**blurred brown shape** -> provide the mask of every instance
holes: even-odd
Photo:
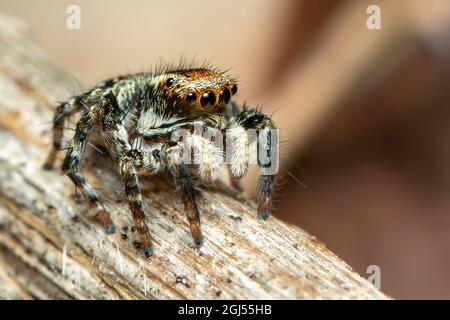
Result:
[[[319,1],[293,1],[290,5],[286,7],[286,12],[290,13],[283,22],[281,27],[285,32],[290,34],[290,37],[279,37],[276,44],[281,45],[274,60],[270,65],[270,71],[268,77],[274,79],[283,77],[287,70],[292,65],[299,61],[305,61],[304,57],[310,52],[313,44],[319,40],[317,36],[321,32],[327,21],[341,4],[348,0],[323,0]],[[280,84],[276,82],[266,82],[267,88],[275,89]]]
[[[450,203],[448,193],[450,189],[450,155],[448,148],[450,137],[450,94],[447,88],[450,78],[450,57],[448,49],[450,17],[450,2],[437,1],[398,1],[381,3],[382,31],[365,29],[365,9],[369,3],[358,1],[347,1],[340,4],[321,31],[311,39],[309,49],[307,44],[301,45],[312,52],[307,56],[300,52],[290,54],[295,57],[289,65],[277,64],[291,73],[277,82],[296,84],[283,87],[276,101],[278,105],[287,106],[295,100],[298,112],[293,114],[294,105],[278,113],[278,122],[293,127],[284,138],[295,141],[287,152],[293,162],[300,164],[302,169],[285,162],[286,168],[308,187],[304,190],[291,178],[283,192],[288,194],[279,204],[278,216],[302,226],[317,236],[349,261],[364,276],[369,265],[380,265],[382,274],[382,288],[397,298],[450,298],[450,277],[447,271],[450,266]],[[299,18],[303,13],[293,10],[290,21],[297,21],[297,30],[309,29],[309,24]]]

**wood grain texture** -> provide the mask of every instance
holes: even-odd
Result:
[[[90,211],[86,203],[77,201],[72,183],[57,170],[48,172],[41,169],[50,145],[50,123],[57,100],[65,99],[77,91],[76,80],[53,65],[41,50],[30,41],[25,27],[17,20],[0,16],[0,279],[0,298],[89,299],[181,299],[383,299],[387,297],[359,275],[312,236],[297,227],[284,223],[272,216],[267,222],[256,219],[256,204],[249,200],[242,200],[228,192],[225,185],[204,190],[200,204],[205,242],[200,249],[194,248],[181,201],[171,186],[161,178],[145,179],[141,183],[150,212],[147,222],[155,241],[155,256],[149,259],[139,255],[133,245],[134,234],[130,227],[131,221],[118,176],[105,156],[89,149],[85,163],[85,174],[108,200],[118,230],[113,236],[106,236],[100,227],[88,218]]]

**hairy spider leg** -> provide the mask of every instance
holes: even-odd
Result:
[[[143,246],[144,253],[147,257],[153,255],[153,247],[150,232],[145,222],[147,214],[147,208],[143,199],[138,176],[139,173],[153,174],[159,170],[161,161],[158,153],[155,153],[134,149],[130,146],[128,134],[122,123],[122,119],[115,114],[114,105],[111,104],[106,107],[102,120],[102,135],[108,147],[110,153],[119,167],[122,183],[125,189],[126,196],[136,229],[138,233]]]
[[[152,256],[154,252],[150,232],[145,222],[145,219],[147,215],[147,208],[144,202],[140,186],[139,185],[138,173],[136,168],[143,154],[137,150],[130,150],[121,156],[119,162],[120,174],[125,190],[130,211],[131,211],[135,227],[140,238],[145,256]]]
[[[250,140],[246,130],[253,129],[258,129],[260,134],[264,134],[270,139],[270,129],[276,128],[271,118],[256,109],[243,106],[242,111],[239,111],[239,107],[233,102],[229,104],[225,115],[228,120],[228,126],[231,130],[231,139],[234,139],[231,152],[231,160],[228,166],[230,171],[231,176],[235,179],[239,179],[244,176],[248,169],[248,147]],[[274,175],[266,175],[260,167],[260,175],[258,185],[258,217],[263,220],[266,220],[272,211],[272,199],[274,191]],[[258,160],[258,164],[262,167],[261,163]],[[241,186],[237,185],[238,189]]]
[[[195,186],[192,180],[188,170],[187,165],[183,163],[176,165],[172,164],[168,161],[168,170],[174,179],[174,183],[182,199],[190,227],[191,234],[193,238],[196,245],[200,246],[203,242],[203,238],[201,230],[200,217],[199,210],[197,204],[197,198],[199,194],[199,190]]]
[[[75,133],[71,141],[62,165],[63,172],[68,175],[75,185],[84,191],[90,202],[96,206],[96,218],[104,227],[106,233],[110,234],[115,232],[115,227],[108,212],[107,212],[103,201],[98,193],[79,171],[80,171],[80,165],[84,150],[89,138],[89,135],[94,125],[96,105],[85,111],[82,115],[76,126]]]
[[[53,169],[56,159],[57,153],[60,149],[61,150],[63,135],[64,128],[66,120],[81,109],[81,105],[79,100],[75,97],[65,102],[61,103],[57,108],[53,120],[53,127],[52,131],[53,135],[52,144],[52,148],[43,167],[47,170]]]

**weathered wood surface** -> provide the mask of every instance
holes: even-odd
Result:
[[[138,254],[132,243],[135,236],[130,229],[131,221],[117,175],[108,165],[105,157],[95,152],[88,153],[84,171],[87,176],[109,201],[118,230],[113,236],[106,236],[100,227],[89,220],[87,203],[77,203],[72,183],[58,171],[43,171],[41,167],[49,148],[49,127],[56,101],[66,98],[77,91],[76,81],[51,63],[42,51],[30,41],[25,28],[19,21],[0,16],[0,298],[12,298],[141,299],[147,298],[228,299],[302,299],[383,299],[388,298],[354,271],[312,236],[297,227],[284,223],[273,217],[264,222],[256,219],[256,205],[251,201],[243,201],[227,192],[225,187],[206,190],[203,194],[201,209],[205,244],[199,249],[194,248],[181,202],[171,186],[158,179],[146,179],[142,184],[151,213],[147,222],[155,241],[155,255],[148,260]],[[129,227],[124,237],[124,227]]]

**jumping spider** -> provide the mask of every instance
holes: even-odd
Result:
[[[184,163],[175,163],[170,155],[179,143],[171,141],[171,132],[199,122],[205,126],[222,129],[234,128],[232,138],[237,145],[231,152],[231,162],[227,164],[235,186],[238,187],[237,180],[245,175],[249,164],[247,155],[249,139],[246,129],[258,129],[262,131],[276,128],[270,117],[252,108],[238,106],[231,98],[237,91],[237,81],[218,70],[207,67],[181,67],[153,72],[122,76],[98,84],[94,89],[73,97],[58,106],[53,121],[53,147],[44,166],[47,170],[54,166],[57,151],[61,149],[64,126],[69,117],[77,113],[81,113],[62,165],[62,169],[77,187],[81,189],[96,209],[96,216],[108,234],[115,232],[115,228],[104,202],[97,192],[80,172],[80,161],[94,125],[98,126],[113,161],[117,164],[133,218],[145,255],[149,256],[153,254],[151,236],[145,222],[146,209],[139,184],[138,176],[144,174],[153,174],[163,170],[171,176],[184,204],[192,236],[197,246],[203,242],[197,203],[198,191],[193,182],[188,165]],[[187,141],[202,160],[196,167],[199,180],[213,180],[217,178],[220,166],[213,160],[223,156],[213,145],[211,141],[201,137],[192,135]],[[260,174],[258,217],[265,220],[271,212],[274,175]]]

